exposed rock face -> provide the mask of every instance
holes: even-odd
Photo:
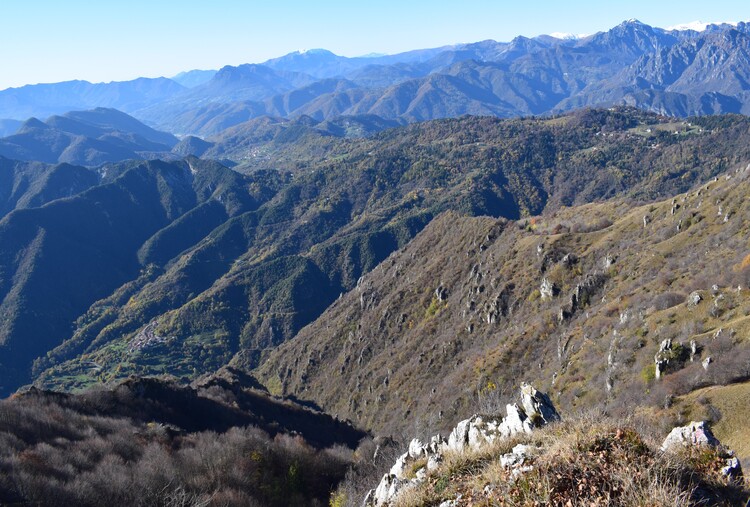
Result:
[[[688,297],[687,302],[689,307],[694,307],[698,305],[702,300],[702,295],[697,291],[693,291]]]
[[[418,439],[414,439],[410,442],[408,451],[399,457],[389,473],[385,474],[377,488],[369,492],[364,501],[365,506],[380,507],[390,505],[401,492],[422,482],[426,476],[426,471],[435,470],[443,460],[443,453],[447,451],[462,452],[479,449],[499,439],[507,438],[518,433],[527,433],[561,418],[547,395],[537,390],[531,385],[523,383],[520,390],[520,404],[506,405],[506,417],[484,417],[476,414],[470,418],[459,422],[451,432],[447,440],[439,435],[433,436],[428,444],[424,444]],[[527,446],[517,445],[512,452],[502,456],[501,463],[514,471],[514,475],[522,473],[530,469],[524,463],[529,451]],[[426,466],[417,470],[413,479],[406,477],[416,460],[427,458]]]
[[[370,491],[365,499],[365,505],[377,505],[375,506],[385,505],[400,492],[409,487],[413,487],[411,481],[407,480],[401,479],[392,474],[386,474],[376,489]]]
[[[548,299],[552,298],[555,294],[555,289],[554,285],[548,278],[544,278],[541,283],[539,291],[542,299]]]
[[[448,296],[448,292],[441,284],[435,291],[435,297],[438,301],[442,302],[446,300]]]
[[[671,352],[672,344],[671,339],[666,339],[661,342],[659,350],[654,358],[655,364],[655,377],[657,380],[661,378],[667,367],[669,363],[669,359],[667,356],[668,352]]]
[[[674,344],[671,339],[666,339],[661,342],[659,350],[654,357],[655,367],[655,377],[658,381],[665,373],[681,368],[687,360],[690,352],[686,347],[681,344]]]
[[[686,426],[673,428],[662,444],[661,449],[666,452],[676,452],[683,448],[693,446],[704,446],[717,448],[721,457],[725,460],[725,465],[721,471],[724,476],[734,479],[740,479],[742,476],[742,469],[739,461],[735,456],[733,451],[724,448],[716,437],[712,433],[706,421],[693,422]]]
[[[591,298],[604,284],[606,280],[606,276],[601,273],[588,274],[583,281],[577,284],[570,299],[570,312],[573,313],[580,308],[588,304]]]
[[[603,262],[603,266],[605,270],[607,270],[612,267],[615,263],[616,262],[616,258],[617,257],[612,254],[608,253],[605,257]]]

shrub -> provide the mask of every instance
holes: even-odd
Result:
[[[650,385],[655,379],[655,364],[647,364],[641,371],[641,377],[643,381],[646,385]]]
[[[654,298],[654,305],[657,310],[661,311],[675,306],[685,301],[686,296],[683,294],[675,292],[665,292],[660,294]]]

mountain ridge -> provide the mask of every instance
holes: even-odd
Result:
[[[164,368],[181,377],[224,365],[236,355],[246,367],[264,362],[268,351],[298,333],[342,293],[355,289],[358,279],[406,244],[439,214],[450,210],[466,216],[486,215],[515,220],[551,209],[622,195],[648,200],[685,190],[694,178],[709,178],[745,154],[746,121],[741,117],[726,117],[709,127],[691,126],[631,110],[598,110],[553,119],[501,120],[484,117],[434,121],[387,131],[359,140],[320,135],[291,137],[291,142],[265,145],[269,159],[251,159],[236,168],[247,173],[262,190],[253,207],[239,207],[231,217],[212,201],[180,217],[137,249],[142,272],[91,305],[76,321],[73,333],[36,362],[33,375],[44,385],[77,388],[97,382],[82,365],[91,360],[103,366],[97,378],[115,378],[119,375],[157,373]],[[275,160],[282,160],[289,173],[278,173]],[[270,125],[273,138],[284,128]],[[169,238],[189,238],[184,244]],[[153,343],[143,348],[129,343]]]
[[[49,163],[67,163],[94,166],[107,162],[149,158],[170,158],[170,151],[179,141],[171,134],[157,131],[143,124],[134,118],[115,109],[107,108],[97,108],[89,111],[72,111],[61,115],[53,115],[43,122],[33,117],[25,121],[13,135],[0,139],[0,155],[11,159],[39,161]]]
[[[195,71],[184,79],[197,79],[188,88],[166,78],[96,85],[80,81],[0,91],[0,118],[23,120],[31,116],[43,117],[83,108],[69,98],[73,92],[81,94],[88,107],[100,105],[119,108],[154,127],[181,135],[215,135],[224,129],[262,115],[283,116],[291,119],[304,114],[324,121],[343,116],[375,114],[388,121],[421,121],[464,114],[487,114],[503,117],[556,114],[585,106],[631,105],[673,116],[747,112],[749,68],[746,37],[750,35],[748,23],[708,25],[705,30],[665,30],[631,19],[610,29],[576,39],[561,39],[550,36],[527,37],[519,36],[506,43],[488,40],[376,57],[342,57],[325,50],[292,53],[260,63],[225,66],[217,71]],[[678,65],[696,44],[725,52],[723,56],[698,55],[698,61]],[[456,66],[472,66],[486,78],[478,82],[466,74],[455,75]],[[658,75],[669,76],[677,83],[671,87],[659,85]],[[33,101],[49,105],[34,111],[23,105]]]

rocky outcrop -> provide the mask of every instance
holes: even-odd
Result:
[[[540,285],[539,291],[542,299],[551,299],[556,293],[556,288],[554,285],[549,279],[545,277],[542,281]]]
[[[721,468],[721,473],[725,476],[731,479],[741,479],[742,475],[742,471],[740,463],[734,452],[723,447],[720,442],[712,433],[706,421],[693,422],[683,427],[675,427],[667,436],[662,444],[661,449],[666,452],[676,452],[682,449],[693,446],[706,447],[711,447],[716,449],[720,457],[725,460],[725,466]]]
[[[662,444],[661,449],[665,451],[671,451],[685,447],[694,446],[709,446],[714,447],[719,445],[719,442],[712,433],[705,421],[692,422],[688,425],[683,427],[676,427],[671,431]]]
[[[697,306],[701,302],[703,298],[699,291],[694,291],[688,296],[687,300],[687,304],[689,308],[691,308]]]
[[[601,273],[588,274],[583,281],[577,284],[570,298],[570,306],[569,310],[571,314],[576,312],[579,309],[589,304],[591,299],[602,287],[606,280],[606,276]]]
[[[424,481],[428,472],[438,468],[445,452],[460,452],[475,451],[498,440],[520,433],[529,433],[535,429],[560,419],[558,412],[547,395],[537,390],[529,384],[523,383],[520,390],[520,403],[506,405],[506,417],[475,415],[458,423],[446,439],[438,435],[432,437],[427,445],[415,438],[410,442],[407,452],[401,455],[388,473],[384,475],[378,486],[367,494],[364,505],[372,507],[379,507],[391,505],[398,495]],[[518,445],[511,452],[501,457],[501,464],[512,471],[515,476],[531,469],[525,462],[530,449],[526,446]],[[421,461],[425,461],[422,466],[417,465]]]
[[[655,378],[658,380],[667,372],[676,370],[681,368],[687,360],[690,353],[688,349],[680,343],[676,344],[670,339],[666,339],[661,342],[659,350],[654,357],[655,367]]]

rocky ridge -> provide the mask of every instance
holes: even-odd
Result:
[[[424,482],[427,472],[438,469],[443,461],[444,452],[460,453],[479,449],[500,439],[505,439],[520,433],[528,433],[551,422],[560,421],[560,416],[547,395],[537,390],[531,385],[523,383],[520,389],[520,404],[507,404],[505,417],[474,415],[470,418],[459,422],[446,439],[438,434],[432,437],[426,444],[415,438],[409,444],[408,451],[401,455],[388,473],[384,475],[378,486],[367,494],[363,505],[374,507],[390,506],[404,492]],[[510,467],[516,475],[531,469],[523,465],[528,449],[525,445],[517,445],[512,452],[501,457],[502,465]],[[411,470],[415,470],[413,476],[409,476]]]
[[[597,501],[606,498],[609,505],[641,504],[633,499],[653,494],[649,499],[656,506],[679,499],[682,505],[734,505],[747,494],[741,466],[733,451],[723,446],[713,434],[707,421],[694,422],[673,428],[658,449],[653,449],[633,430],[625,426],[607,429],[595,425],[582,432],[582,421],[566,421],[546,437],[535,437],[538,429],[562,420],[547,395],[524,383],[520,390],[520,404],[507,404],[505,417],[475,415],[458,423],[448,438],[435,434],[427,444],[415,438],[375,489],[368,492],[363,503],[364,507],[391,507],[426,504],[453,507],[481,504],[514,504],[524,495],[518,491],[527,490],[543,500],[543,504],[565,505],[564,499]],[[643,486],[638,468],[644,465],[663,470],[656,472],[663,499],[653,484]],[[639,491],[631,496],[616,482],[624,480],[617,466],[637,475],[631,487]],[[574,456],[565,456],[567,432],[572,434]],[[578,472],[563,469],[576,461],[582,461],[584,469]],[[544,478],[552,473],[561,484]],[[560,459],[566,464],[562,466],[555,459]],[[455,464],[463,460],[463,468]]]

